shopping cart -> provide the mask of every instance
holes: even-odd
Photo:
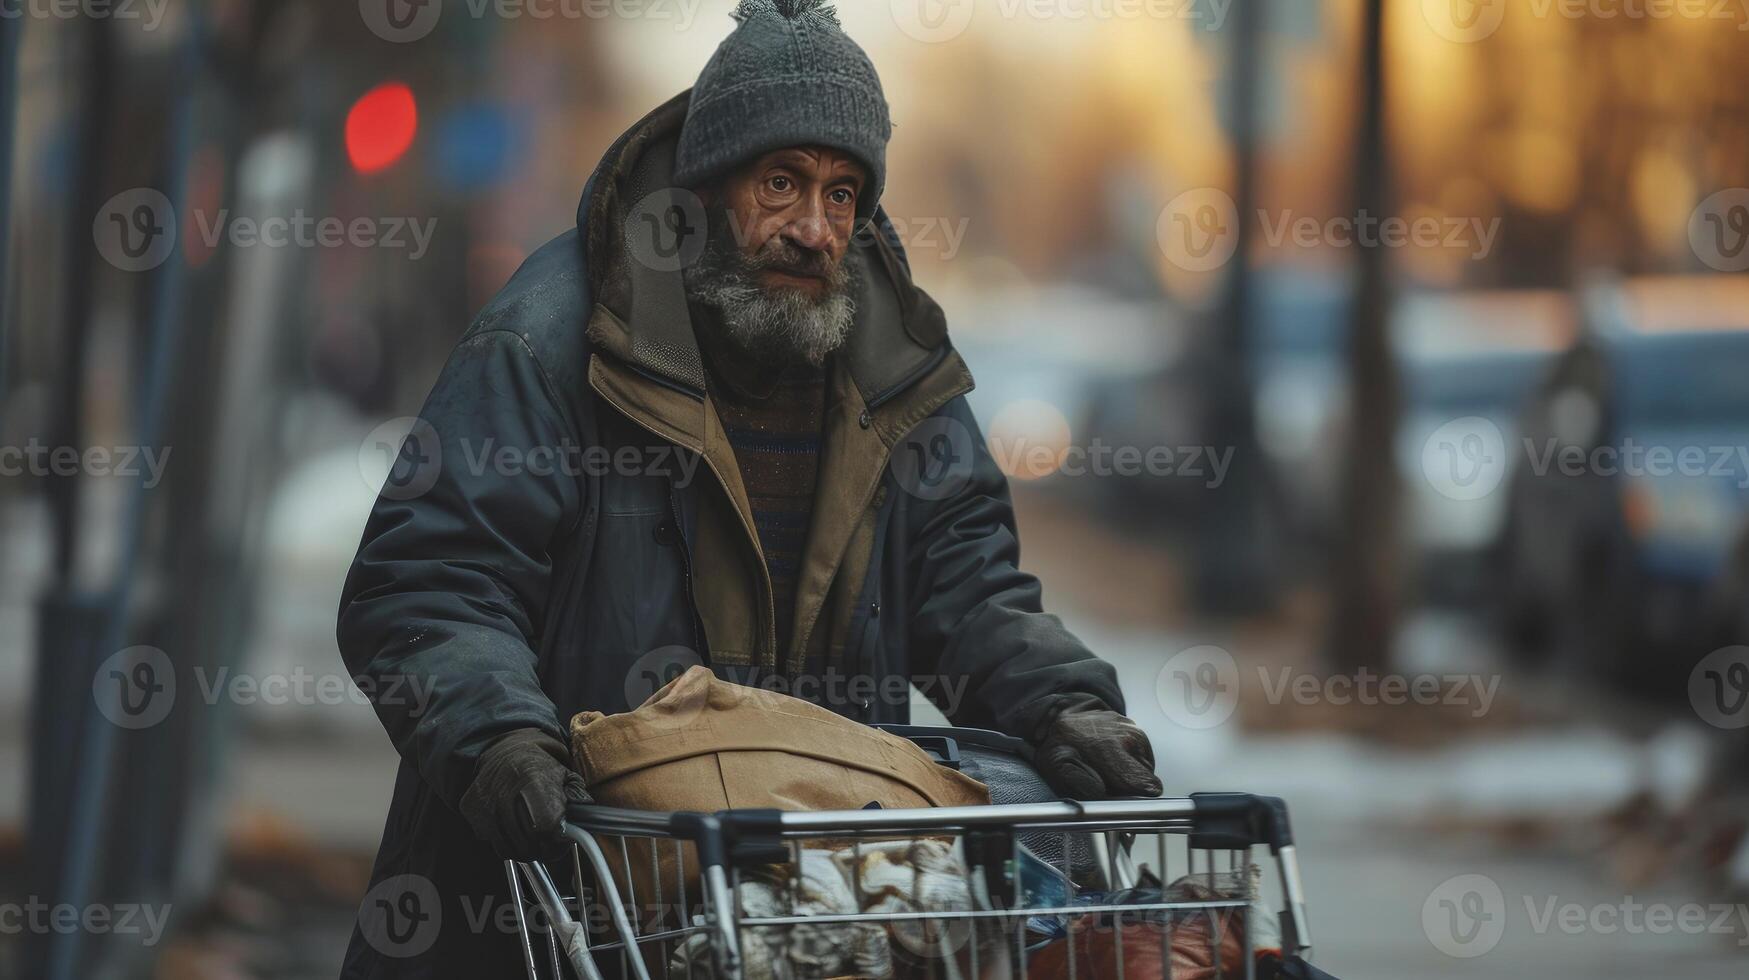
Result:
[[[1066,977],[1125,978],[1125,959],[1167,977],[1180,935],[1203,936],[1214,977],[1301,975],[1310,952],[1304,895],[1286,809],[1280,799],[1222,792],[1170,799],[1022,803],[968,807],[797,812],[734,809],[713,813],[656,813],[597,806],[573,807],[565,830],[571,846],[566,868],[540,862],[506,863],[529,980],[694,977],[739,980],[743,978],[882,975],[841,970],[813,975],[794,963],[802,943],[841,954],[845,942],[884,942],[901,976],[957,978],[1028,977],[1029,960],[1052,942],[1068,942]],[[871,858],[896,842],[928,842],[931,855],[949,854],[964,884],[938,887],[931,899],[870,908],[871,889],[855,876],[891,866]],[[822,853],[849,867],[855,907],[825,912],[805,908],[803,879],[820,870]],[[1106,967],[1077,959],[1075,942],[1090,946],[1101,933]],[[1265,886],[1253,853],[1266,846],[1279,878]],[[1036,855],[1049,850],[1061,863],[1045,866]],[[1279,884],[1278,901],[1266,903],[1264,891]],[[1229,947],[1241,949],[1241,963],[1221,955]],[[1138,949],[1137,934],[1159,949]]]

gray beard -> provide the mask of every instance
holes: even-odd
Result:
[[[841,263],[831,279],[829,294],[816,299],[794,289],[769,289],[756,278],[762,266],[759,257],[747,258],[729,241],[714,233],[701,258],[682,270],[687,299],[716,311],[727,336],[743,350],[765,362],[785,366],[805,364],[817,368],[848,339],[856,306],[851,294],[855,278],[849,259]]]

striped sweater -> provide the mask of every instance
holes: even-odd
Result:
[[[796,587],[814,505],[821,445],[826,392],[824,370],[792,372],[774,377],[725,351],[712,351],[712,394],[751,504],[755,525],[771,580],[779,651],[787,650],[792,640]]]

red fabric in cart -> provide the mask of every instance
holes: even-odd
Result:
[[[1167,980],[1162,954],[1164,925],[1158,922],[1135,922],[1122,925],[1122,974],[1119,970],[1119,931],[1108,925],[1085,920],[1076,923],[1069,936],[1039,950],[1029,961],[1028,975],[1039,980],[1066,980],[1071,976],[1069,958],[1075,956],[1074,977],[1113,980],[1121,975],[1128,980]],[[1213,955],[1211,920],[1208,915],[1192,915],[1173,922],[1168,942],[1173,980],[1221,980],[1244,977],[1243,915],[1233,912],[1217,915],[1220,927],[1219,961]]]

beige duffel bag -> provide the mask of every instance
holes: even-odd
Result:
[[[775,808],[785,810],[859,809],[874,801],[886,808],[930,807],[989,804],[988,790],[982,783],[933,762],[926,753],[907,740],[855,722],[801,699],[719,680],[707,667],[693,666],[633,711],[612,715],[583,711],[571,721],[572,750],[592,797],[601,804],[642,810],[710,812],[730,808]]]
[[[886,808],[986,805],[991,801],[985,784],[935,763],[912,742],[854,722],[801,699],[719,680],[707,667],[693,666],[633,711],[615,715],[584,711],[571,720],[572,751],[592,797],[601,805],[651,811],[711,811],[746,808],[793,810],[861,809],[874,802]],[[664,920],[675,897],[682,871],[674,866],[674,845],[662,842],[654,863],[645,841],[626,839],[641,916]],[[616,844],[602,842],[625,901],[631,901]],[[693,848],[685,847],[685,874],[690,902],[698,900]]]

